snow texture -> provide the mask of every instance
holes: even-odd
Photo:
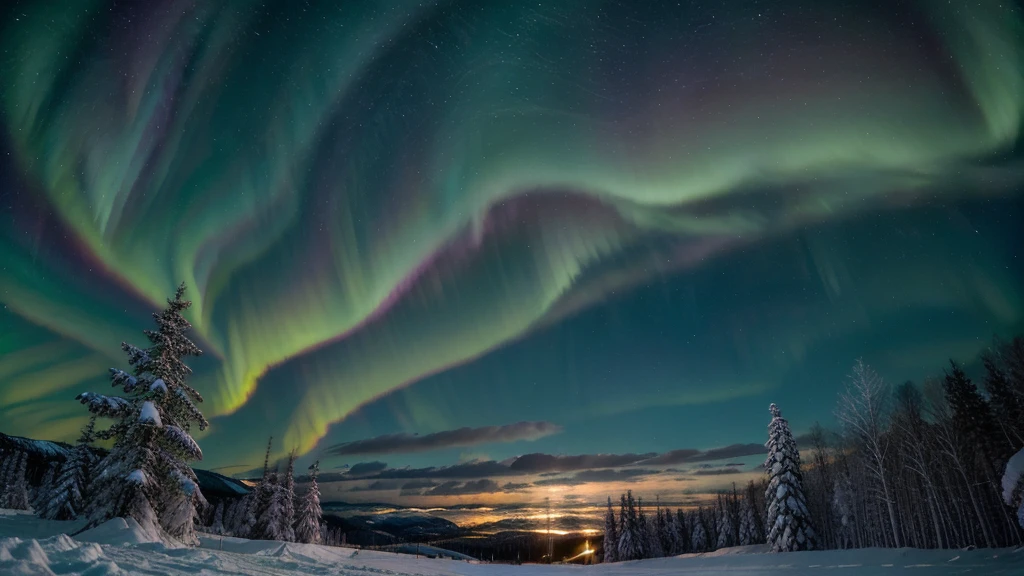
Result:
[[[1014,496],[1019,484],[1024,478],[1024,448],[1012,456],[1008,462],[1002,480],[1003,498],[1006,505],[1014,505]]]
[[[386,574],[393,576],[569,576],[585,574],[596,576],[653,576],[686,575],[801,576],[836,573],[845,576],[891,575],[942,576],[965,573],[1006,576],[1024,573],[1024,551],[982,549],[967,551],[952,550],[874,549],[763,554],[764,546],[738,547],[710,553],[586,567],[534,565],[515,566],[429,558],[378,551],[201,535],[201,548],[191,549],[152,539],[130,520],[115,519],[73,538],[66,535],[81,526],[76,522],[40,521],[29,515],[0,510],[0,574],[31,574],[72,576],[129,574],[177,576],[230,574],[364,576]]]
[[[153,403],[149,401],[145,401],[142,405],[139,416],[139,422],[152,424],[157,427],[162,427],[162,422],[159,413]]]

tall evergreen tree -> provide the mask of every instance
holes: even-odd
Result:
[[[995,420],[990,407],[971,380],[956,363],[950,360],[950,368],[945,375],[945,386],[948,403],[953,413],[954,423],[960,431],[976,448],[983,464],[991,474],[1002,468],[1004,463],[1000,461],[1000,455],[1006,452],[994,427]]]
[[[745,546],[757,543],[755,513],[754,505],[751,498],[742,498],[741,517],[739,529],[739,545]]]
[[[270,437],[266,448],[263,472],[260,480],[251,493],[247,496],[250,509],[250,515],[254,520],[251,537],[260,539],[264,538],[263,533],[267,530],[260,521],[263,517],[270,505],[275,487],[270,482],[271,478],[270,474],[269,461],[272,444],[272,437]]]
[[[197,516],[194,506],[202,501],[197,478],[188,462],[202,459],[202,452],[190,433],[192,425],[204,430],[209,424],[196,405],[204,399],[186,381],[192,370],[183,361],[190,356],[199,356],[202,351],[185,335],[192,325],[181,315],[192,303],[183,299],[185,287],[182,283],[164,311],[153,314],[158,330],[144,330],[151,346],[143,349],[126,343],[121,343],[133,373],[111,368],[111,383],[122,389],[126,396],[109,396],[89,392],[78,395],[78,399],[95,415],[115,420],[114,424],[99,436],[114,439],[114,446],[101,463],[99,472],[90,486],[92,494],[87,529],[115,517],[134,518],[148,535],[159,538],[166,534],[164,524],[170,525],[179,539],[188,544],[197,544],[192,526],[184,526]]]
[[[734,526],[732,520],[732,516],[729,512],[729,506],[727,501],[723,500],[722,494],[718,496],[718,525],[717,544],[716,548],[720,549],[730,547],[734,545],[733,536]]]
[[[294,530],[295,520],[295,508],[294,471],[295,451],[290,454],[284,480],[281,487],[282,493],[280,497],[281,501],[283,522],[281,529],[283,540],[289,542],[295,542],[295,536]]]
[[[297,524],[295,529],[296,541],[305,543],[320,544],[322,535],[322,511],[320,501],[320,493],[317,481],[317,477],[319,470],[318,460],[309,467],[310,477],[310,483],[305,494],[298,516]]]
[[[603,542],[604,556],[603,562],[608,563],[618,561],[617,551],[618,547],[618,531],[610,497],[607,499],[607,511],[605,517],[604,538]]]
[[[652,529],[648,518],[643,508],[642,498],[637,498],[637,517],[636,522],[639,545],[639,558],[643,559],[654,557],[657,552],[655,548],[656,541],[652,536]]]
[[[770,477],[769,485],[765,495],[768,507],[767,514],[769,531],[767,539],[772,551],[776,552],[814,549],[816,537],[811,525],[802,483],[799,452],[787,422],[776,405],[771,403],[770,410],[772,418],[769,428],[769,439],[766,444],[769,454],[764,466]]]
[[[708,551],[708,542],[707,533],[704,524],[704,511],[701,506],[697,511],[693,512],[690,519],[691,527],[690,531],[691,537],[691,551],[696,553]]]
[[[619,537],[619,543],[617,555],[620,561],[636,560],[642,558],[642,546],[638,526],[638,518],[634,499],[631,490],[621,497]]]
[[[687,518],[682,509],[677,509],[675,514],[676,518],[676,526],[679,536],[679,554],[690,552],[691,541]]]
[[[853,548],[855,532],[853,507],[851,499],[852,495],[852,483],[848,474],[844,474],[836,484],[833,499],[834,515],[836,519],[837,545],[840,549]]]
[[[84,510],[86,501],[86,489],[93,461],[93,456],[89,449],[96,437],[95,429],[96,417],[92,416],[84,428],[75,446],[69,451],[68,456],[61,468],[53,486],[51,499],[40,512],[42,517],[49,519],[66,520],[77,518]]]

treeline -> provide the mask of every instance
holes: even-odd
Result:
[[[310,483],[302,499],[296,499],[294,475],[295,453],[290,454],[284,474],[280,474],[278,468],[270,466],[271,438],[268,442],[261,479],[250,493],[241,498],[232,499],[226,506],[223,501],[217,506],[210,529],[211,533],[229,535],[245,538],[317,544],[334,540],[335,536],[322,521],[322,514],[317,476],[319,470],[317,462],[310,466]]]
[[[929,379],[920,387],[910,382],[893,387],[862,361],[857,361],[837,402],[836,417],[842,429],[831,433],[815,423],[802,450],[808,461],[804,464],[786,422],[773,404],[765,480],[757,486],[752,481],[743,492],[722,493],[712,505],[672,512],[657,506],[651,515],[630,491],[621,496],[617,516],[609,498],[606,516],[603,558],[609,562],[715,550],[727,546],[768,543],[773,550],[788,550],[881,547],[947,548],[1016,546],[1022,544],[1024,481],[1017,470],[1006,470],[1009,459],[1024,448],[1024,337],[996,343],[981,357],[984,370],[983,388],[979,388],[953,360],[941,378]]]
[[[694,552],[708,552],[721,548],[765,542],[764,516],[757,510],[764,510],[763,487],[750,482],[742,495],[735,491],[719,495],[715,504],[684,510],[659,506],[645,507],[642,500],[634,497],[631,490],[621,495],[616,512],[612,500],[608,499],[601,556],[605,562],[623,561],[670,556]]]

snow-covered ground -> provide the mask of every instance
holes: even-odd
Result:
[[[849,576],[903,573],[926,576],[969,573],[988,576],[1024,574],[1024,550],[929,551],[908,549],[896,550],[870,549],[866,550],[764,554],[759,547],[733,548],[710,554],[592,566],[563,566],[478,564],[461,561],[429,559],[390,553],[210,536],[202,538],[202,548],[177,548],[158,543],[143,543],[127,522],[117,520],[74,538],[64,535],[80,526],[73,522],[42,521],[26,514],[0,511],[0,575],[68,575],[99,576],[120,574],[143,575],[269,575],[296,576],[302,574],[349,576],[391,575],[396,576],[499,576],[593,575],[598,576],[725,575],[734,574],[746,576],[830,574]]]

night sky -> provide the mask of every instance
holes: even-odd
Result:
[[[774,2],[548,1],[106,1],[18,2],[4,9],[0,41],[0,430],[33,437],[71,440],[87,417],[75,394],[107,389],[106,368],[127,366],[119,342],[142,342],[150,315],[182,280],[188,284],[195,339],[207,354],[192,364],[212,427],[198,438],[206,458],[196,466],[240,474],[259,466],[268,435],[274,435],[276,458],[294,448],[333,476],[326,499],[416,504],[535,501],[549,494],[597,500],[628,486],[670,500],[755,476],[773,400],[801,434],[816,420],[830,427],[837,392],[855,358],[862,357],[893,383],[936,376],[950,356],[971,365],[994,338],[1024,332],[1024,146],[1024,12],[1012,2],[778,1]]]

